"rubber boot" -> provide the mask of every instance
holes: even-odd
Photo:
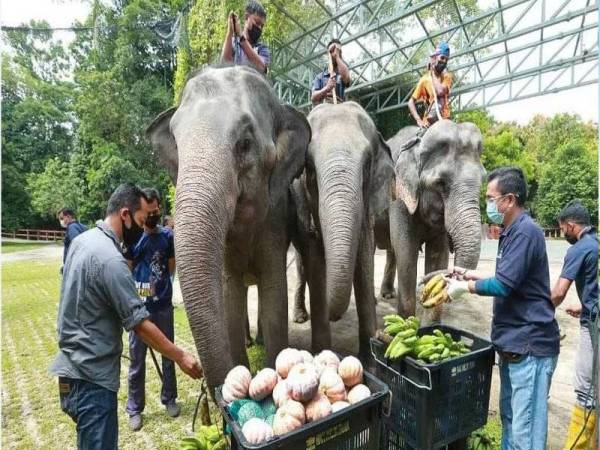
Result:
[[[583,407],[579,405],[575,405],[572,414],[571,420],[568,431],[567,440],[564,447],[564,450],[598,450],[598,443],[595,437],[596,435],[596,414],[595,410],[587,410]],[[590,414],[586,424],[585,420],[588,413]]]

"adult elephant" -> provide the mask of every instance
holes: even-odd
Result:
[[[359,321],[359,355],[367,361],[369,353],[369,339],[376,331],[375,301],[373,283],[373,224],[374,216],[387,207],[391,199],[394,174],[390,150],[381,137],[371,119],[361,106],[352,101],[337,105],[323,104],[313,109],[307,118],[313,132],[307,155],[305,174],[296,185],[300,183],[300,197],[304,197],[308,212],[305,221],[314,229],[311,235],[320,240],[320,245],[315,245],[308,258],[303,257],[304,269],[311,294],[311,310],[313,291],[324,290],[330,320],[335,321],[341,318],[349,306],[351,292],[353,285]]]
[[[311,132],[306,118],[291,107],[282,106],[265,78],[253,69],[242,67],[206,68],[190,78],[185,85],[180,105],[159,115],[148,129],[151,140],[176,184],[176,234],[175,245],[183,299],[193,336],[209,386],[214,387],[223,381],[228,371],[236,364],[248,364],[245,348],[245,333],[247,309],[247,282],[252,279],[258,285],[260,317],[269,364],[273,365],[276,354],[288,344],[286,256],[295,223],[295,214],[289,190],[292,180],[302,172]]]
[[[415,136],[419,129],[413,126],[402,128],[388,143],[395,161],[396,185],[396,199],[390,207],[390,226],[391,240],[397,263],[399,303],[398,310],[402,316],[415,315],[417,266],[419,248],[425,243],[425,273],[447,268],[450,250],[454,252],[454,263],[458,266],[475,269],[479,260],[481,240],[481,229],[479,199],[482,178],[485,172],[480,161],[482,150],[482,136],[477,127],[470,123],[458,124],[448,120],[442,120],[429,128],[416,146],[404,145]],[[438,322],[441,318],[441,306],[433,312],[432,319]]]

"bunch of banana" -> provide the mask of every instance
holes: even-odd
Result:
[[[470,437],[468,441],[469,446],[469,450],[490,450],[493,448],[493,444],[495,443],[493,438],[488,435],[485,431],[481,430],[476,430],[478,431],[473,432]]]
[[[444,274],[438,274],[430,279],[425,285],[421,293],[420,302],[424,308],[431,308],[439,305],[443,303],[451,301],[446,288],[447,282],[443,275]]]
[[[386,315],[384,319],[385,326],[384,333],[392,337],[392,339],[387,348],[385,356],[391,359],[397,359],[411,352],[418,340],[417,333],[420,323],[418,318],[411,316],[405,319],[397,315]]]
[[[229,448],[227,440],[220,432],[216,424],[209,426],[201,426],[197,435],[197,437],[186,437],[181,440],[181,450],[224,450]]]
[[[435,329],[432,334],[419,337],[413,350],[412,356],[421,362],[427,363],[436,363],[462,355],[471,352],[463,341],[454,341],[449,333],[443,333],[440,329]]]

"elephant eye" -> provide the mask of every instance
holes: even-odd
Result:
[[[238,151],[241,153],[247,153],[251,148],[252,142],[250,138],[242,138],[238,143]]]

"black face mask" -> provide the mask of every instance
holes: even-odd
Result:
[[[157,226],[160,221],[161,215],[159,214],[155,214],[153,215],[149,215],[146,220],[145,223],[146,227],[153,229]]]
[[[252,28],[248,30],[248,38],[251,44],[256,44],[260,38],[262,33],[262,29],[256,26],[253,26]]]
[[[131,228],[127,228],[124,221],[121,219],[122,223],[123,235],[123,242],[125,247],[129,248],[133,246],[138,242],[141,237],[143,233],[143,228],[141,228],[133,218],[133,215],[131,215],[132,220],[132,224]]]
[[[442,61],[438,61],[436,64],[435,68],[438,73],[439,73],[443,72],[446,68],[447,66],[447,62]]]
[[[569,244],[573,245],[579,240],[575,237],[569,236],[570,235],[565,235],[565,239]]]

